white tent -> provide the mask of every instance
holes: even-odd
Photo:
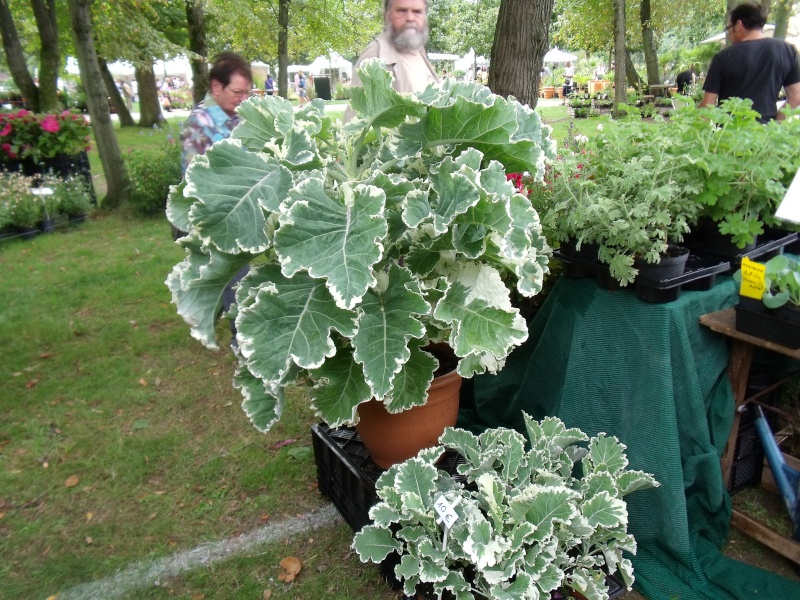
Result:
[[[569,61],[573,61],[577,60],[577,56],[575,55],[561,50],[557,48],[550,49],[545,55],[543,59],[543,63],[564,63]]]
[[[457,70],[467,71],[469,67],[475,66],[479,67],[484,66],[488,67],[490,63],[489,59],[483,56],[477,56],[473,48],[469,48],[471,49],[462,57],[454,61],[454,69]]]
[[[340,79],[344,73],[348,79],[352,78],[353,63],[344,59],[342,56],[332,50],[328,56],[319,56],[308,66],[308,70],[314,75],[322,75],[327,72],[338,72]]]

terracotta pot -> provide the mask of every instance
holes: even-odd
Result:
[[[421,449],[435,446],[446,427],[455,425],[458,416],[459,396],[462,378],[455,370],[434,379],[428,390],[428,403],[396,414],[389,414],[383,403],[374,399],[358,407],[359,421],[356,428],[373,461],[382,468],[386,469],[416,455]]]
[[[555,88],[552,86],[546,86],[542,88],[543,97],[546,99],[553,98],[555,92]]]

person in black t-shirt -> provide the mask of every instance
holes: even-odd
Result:
[[[681,72],[677,75],[676,82],[679,94],[684,95],[689,95],[691,88],[696,84],[696,75],[694,67]]]
[[[800,106],[800,61],[796,48],[782,40],[765,37],[762,30],[766,20],[765,11],[758,5],[746,3],[736,6],[730,13],[729,24],[726,28],[732,45],[724,49],[713,58],[705,80],[703,98],[699,106],[712,106],[723,100],[733,97],[747,98],[753,101],[753,109],[761,114],[760,122],[766,122],[774,118],[781,119],[786,116],[776,108],[781,87],[785,90],[787,103],[792,108]]]

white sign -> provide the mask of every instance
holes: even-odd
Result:
[[[451,505],[444,496],[439,496],[434,503],[434,507],[440,517],[436,522],[442,524],[447,529],[451,528],[453,524],[457,521],[459,517],[453,508],[460,502],[460,497]]]
[[[800,171],[798,171],[795,176],[783,200],[779,206],[775,216],[780,219],[800,224]]]

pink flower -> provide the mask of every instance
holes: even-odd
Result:
[[[25,109],[21,109],[19,110],[18,110],[15,116],[19,118],[32,114],[31,112]]]
[[[48,115],[41,123],[42,130],[49,132],[54,133],[58,132],[60,128],[59,124],[56,118],[52,115]]]
[[[11,151],[11,145],[7,143],[3,143],[5,144],[0,145],[0,147],[8,156],[8,157],[13,159],[17,157],[15,153]]]
[[[4,136],[9,135],[12,131],[12,127],[10,122],[6,122],[6,124],[2,131],[1,133],[0,131],[0,136]]]

